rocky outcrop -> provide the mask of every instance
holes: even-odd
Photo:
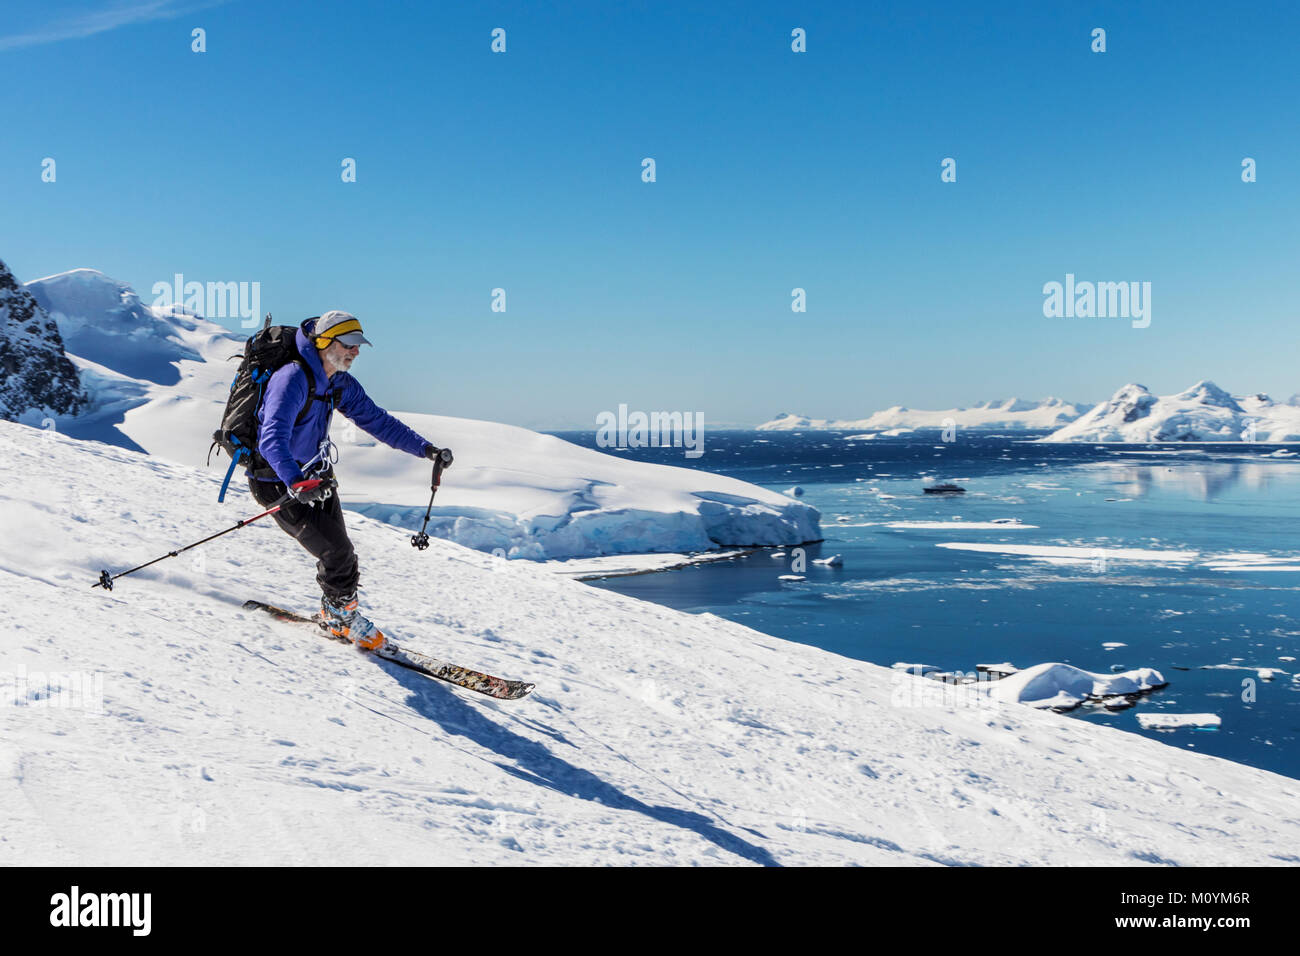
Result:
[[[78,414],[90,401],[81,384],[77,370],[65,353],[62,339],[57,325],[15,278],[4,262],[0,260],[0,418],[16,421],[37,416]]]

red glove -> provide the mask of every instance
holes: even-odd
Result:
[[[335,487],[334,479],[306,479],[293,484],[287,491],[297,503],[313,506],[321,504],[329,498]]]

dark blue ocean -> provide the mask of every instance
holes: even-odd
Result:
[[[1122,712],[1080,707],[1070,715],[1300,778],[1300,665],[1300,457],[1277,457],[1277,445],[1115,446],[1036,444],[1023,432],[941,442],[938,430],[891,439],[850,440],[847,432],[708,431],[703,457],[688,460],[680,447],[616,450],[629,458],[727,474],[780,492],[797,485],[822,515],[823,543],[808,546],[805,581],[780,581],[790,571],[791,549],[777,559],[768,548],[739,558],[659,573],[602,579],[591,584],[690,612],[709,611],[764,632],[884,666],[906,661],[969,673],[979,664],[1009,662],[1021,668],[1056,660],[1100,674],[1150,665],[1171,682]],[[1144,730],[1138,713],[1218,714],[1220,729]],[[968,490],[962,497],[942,498],[921,493],[930,480],[953,480]],[[559,432],[560,438],[596,448],[593,432]],[[842,554],[842,568],[814,565],[813,558]],[[973,527],[999,519],[1017,519],[1023,527]],[[1042,554],[1013,553],[1017,546],[1058,549]]]

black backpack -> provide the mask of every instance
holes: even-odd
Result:
[[[220,489],[218,501],[223,501],[236,464],[242,464],[249,473],[258,478],[276,478],[275,472],[258,452],[258,415],[266,384],[278,369],[290,363],[297,363],[306,373],[308,385],[308,398],[295,420],[295,426],[304,422],[314,400],[328,401],[332,412],[337,394],[332,391],[325,397],[316,395],[314,375],[310,366],[302,359],[296,344],[297,326],[272,326],[269,312],[262,328],[246,342],[241,361],[233,382],[220,427],[214,433],[208,456],[209,464],[214,449],[224,449],[232,460]]]

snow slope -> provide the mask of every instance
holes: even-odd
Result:
[[[396,415],[433,443],[456,451],[456,464],[445,474],[429,532],[481,550],[500,550],[512,558],[553,559],[632,553],[697,551],[730,546],[796,544],[821,539],[818,511],[812,507],[751,484],[698,470],[632,462],[522,428],[482,421],[397,411]],[[34,297],[47,303],[71,343],[82,343],[90,352],[71,356],[92,396],[91,413],[58,420],[59,430],[74,437],[104,441],[224,475],[229,460],[219,456],[206,466],[212,432],[219,424],[244,338],[185,312],[144,306],[128,286],[93,270],[81,269],[28,283]],[[331,434],[342,452],[338,469],[345,505],[413,532],[420,527],[429,499],[430,463],[381,445],[337,414]],[[365,349],[353,369],[364,386],[383,374],[383,352]],[[235,501],[252,501],[239,469],[233,484]]]
[[[889,430],[899,428],[944,428],[951,422],[960,428],[983,429],[1039,429],[1056,428],[1079,417],[1087,408],[1050,397],[1039,402],[1029,402],[1013,398],[1001,401],[984,402],[970,408],[957,408],[937,411],[912,409],[897,405],[874,413],[867,418],[854,420],[823,420],[783,413],[773,420],[757,426],[757,430],[833,429],[838,430]]]
[[[1234,865],[1296,863],[1298,781],[1100,726],[992,699],[944,701],[954,688],[770,637],[709,615],[689,615],[588,587],[525,562],[508,562],[442,540],[417,553],[398,529],[354,514],[348,519],[363,565],[363,598],[394,636],[411,647],[539,685],[523,702],[501,703],[456,690],[239,608],[251,596],[308,608],[315,598],[310,559],[276,527],[260,522],[122,580],[111,594],[88,586],[103,565],[119,570],[229,524],[237,509],[214,504],[215,478],[154,457],[0,421],[0,584],[7,614],[0,645],[4,733],[0,737],[0,864],[868,864]],[[92,689],[82,700],[59,690],[84,672]]]
[[[1182,392],[1169,396],[1156,396],[1141,384],[1129,384],[1119,389],[1109,400],[1098,405],[1080,418],[1041,440],[1055,442],[1160,442],[1183,441],[1232,442],[1242,441],[1281,442],[1300,441],[1300,407],[1273,402],[1267,395],[1259,394],[1237,399],[1210,381],[1200,381]]]

